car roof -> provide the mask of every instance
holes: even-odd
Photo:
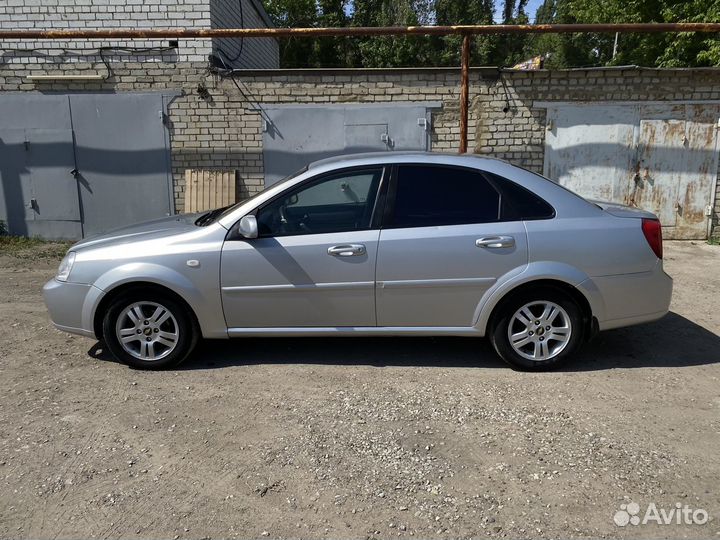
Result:
[[[334,165],[345,165],[358,166],[374,164],[401,163],[421,163],[478,166],[481,162],[508,163],[503,160],[495,158],[470,154],[412,151],[387,151],[385,152],[375,152],[340,155],[315,161],[309,164],[308,169],[325,168],[330,168]]]
[[[249,199],[247,203],[256,207],[285,189],[289,189],[313,176],[347,168],[391,164],[415,164],[446,165],[471,168],[488,172],[513,181],[553,205],[562,217],[584,217],[602,212],[599,207],[536,173],[523,169],[503,160],[479,155],[435,152],[388,151],[381,152],[350,154],[337,156],[313,162],[299,173],[287,179],[290,183],[280,182],[260,193],[257,198]],[[220,224],[229,230],[247,211],[247,207],[240,203],[235,211],[221,218]]]

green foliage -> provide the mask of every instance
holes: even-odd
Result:
[[[267,11],[276,26],[285,27],[388,26],[404,26],[438,24],[492,24],[493,0],[318,0],[264,0]],[[457,36],[439,37],[435,36],[378,37],[330,38],[293,38],[281,39],[281,67],[406,67],[458,65],[461,39]],[[473,53],[473,62],[487,63],[487,38],[477,38]]]
[[[525,51],[529,38],[527,34],[501,34],[492,36],[487,46],[490,64],[501,66],[511,66],[527,58]],[[524,10],[528,0],[504,0],[503,9],[503,17],[502,24],[510,25],[525,24],[529,24],[529,19]]]
[[[323,66],[342,67],[346,65],[350,62],[347,47],[348,42],[346,38],[338,37],[328,37],[316,40],[314,44],[312,58],[314,63],[319,67]],[[321,27],[342,27],[347,26],[349,21],[345,11],[347,0],[320,0],[317,4],[319,9],[317,17],[317,25]]]
[[[533,37],[525,51],[528,56],[539,54],[549,55],[545,66],[558,68],[567,67],[625,65],[637,65],[653,67],[687,67],[720,65],[720,42],[716,35],[695,33],[651,33],[619,34],[616,53],[613,55],[615,35],[611,33],[601,34],[548,35]],[[664,0],[546,0],[536,13],[536,23],[651,23],[674,22],[717,22],[720,18],[720,0],[691,0],[684,2]]]
[[[634,65],[669,67],[720,66],[720,40],[717,35],[693,33],[641,34],[619,34],[616,50],[614,34],[524,34],[476,36],[473,40],[471,64],[509,66],[537,55],[546,56],[546,67],[555,68],[618,65]],[[496,0],[264,0],[267,11],[275,24],[282,27],[401,26],[424,24],[452,25],[461,24],[492,24]],[[457,66],[460,62],[461,36],[417,36],[397,37],[378,37],[332,38],[289,38],[281,40],[281,66],[286,67],[390,67]],[[545,0],[535,13],[535,23],[720,22],[720,0]],[[526,11],[527,0],[501,0],[502,24],[524,24],[531,21]]]
[[[436,19],[437,25],[493,24],[493,17],[494,5],[492,0],[468,0],[462,3],[455,0],[435,0]],[[462,36],[444,36],[434,38],[433,45],[437,61],[435,65],[444,66],[459,66],[460,59]],[[471,49],[471,65],[486,65],[490,64],[492,37],[488,36],[475,36],[473,40],[473,45]]]
[[[681,33],[673,36],[673,40],[668,40],[667,46],[658,59],[658,65],[665,67],[706,66],[720,66],[720,40],[717,35],[693,33]],[[720,22],[720,0],[692,0],[687,2],[677,3],[670,3],[663,9],[663,16],[667,22]]]
[[[431,57],[432,53],[431,40],[424,36],[384,36],[375,38],[371,37],[356,38],[354,45],[354,61],[352,65],[366,67],[418,66],[432,65]],[[352,21],[352,26],[413,26],[421,24],[421,19],[427,4],[413,0],[355,0]]]
[[[317,26],[318,14],[315,0],[264,0],[264,6],[269,16],[275,25],[279,27],[310,27]],[[314,40],[302,38],[288,38],[280,40],[280,56],[281,66],[286,67],[308,66],[312,65],[314,45]]]

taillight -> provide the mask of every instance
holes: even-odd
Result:
[[[662,230],[660,221],[656,219],[652,219],[642,218],[642,229],[645,237],[650,247],[658,258],[662,259],[663,257]]]

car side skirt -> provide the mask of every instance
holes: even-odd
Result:
[[[397,336],[455,336],[482,337],[483,333],[479,329],[472,327],[305,327],[287,327],[283,328],[228,328],[228,337],[260,337],[265,336],[288,337],[317,336],[369,336],[374,335]]]

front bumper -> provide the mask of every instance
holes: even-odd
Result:
[[[92,285],[66,282],[61,282],[53,278],[46,283],[43,288],[43,298],[49,312],[51,320],[56,328],[71,333],[94,338],[95,336],[90,313],[86,313],[86,301],[90,293],[100,291]]]

